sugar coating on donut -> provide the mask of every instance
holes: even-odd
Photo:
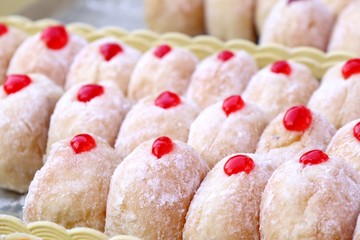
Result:
[[[289,47],[306,46],[314,47],[325,50],[327,46],[331,32],[334,19],[331,13],[321,1],[322,0],[300,1],[295,1],[288,4],[288,0],[281,0],[274,6],[267,19],[263,29],[262,35],[260,40],[261,44],[268,43],[278,43]]]
[[[203,60],[197,67],[191,78],[191,80],[187,94],[187,97],[203,108],[207,107],[220,101],[231,95],[237,94],[241,94],[247,85],[250,79],[257,71],[257,65],[254,59],[245,51],[241,51],[237,52],[233,52],[234,56],[230,59],[224,62],[218,58],[219,54],[215,54]]]
[[[291,61],[287,61],[291,69],[291,74],[289,75],[278,73],[274,73],[271,69],[273,64],[266,67],[253,76],[250,81],[242,96],[243,96],[245,100],[254,102],[272,119],[280,113],[295,105],[306,104],[313,93],[319,85],[319,82],[313,76],[310,70],[304,65]]]
[[[96,229],[104,232],[106,208],[106,203],[111,177],[119,162],[119,160],[114,151],[104,140],[93,135],[96,142],[96,147],[90,151],[84,152],[80,154],[76,154],[70,145],[71,138],[65,139],[53,144],[45,165],[36,174],[30,186],[24,207],[24,219],[26,222],[41,221],[51,221],[70,229],[74,227],[88,227]]]
[[[183,95],[185,92],[189,84],[191,75],[195,69],[198,59],[193,53],[188,50],[183,48],[171,47],[171,51],[161,58],[157,57],[154,53],[160,45],[158,47],[151,49],[142,56],[138,62],[134,70],[129,84],[128,93],[129,98],[138,100],[146,96],[160,93],[167,90]]]
[[[86,43],[85,40],[73,34],[68,33],[68,43],[61,49],[55,50],[48,48],[44,41],[41,38],[41,33],[39,33],[34,36],[29,37],[20,45],[10,62],[7,74],[19,74],[40,73],[46,75],[58,85],[63,87],[69,67],[75,56]]]
[[[358,173],[345,162],[341,159],[331,157],[326,161],[319,164],[305,166],[296,159],[288,161],[275,171],[269,181],[262,196],[260,218],[260,228],[262,239],[297,239],[301,238],[312,239],[351,239],[360,210],[360,204],[358,200],[360,196],[360,181]]]
[[[301,154],[311,149],[316,149],[325,150],[336,131],[335,127],[322,115],[311,110],[312,120],[310,127],[304,131],[291,131],[286,128],[283,123],[285,112],[281,113],[270,122],[263,132],[257,145],[256,149],[256,153],[268,154],[274,160],[274,165],[278,167],[285,162],[291,159],[296,158],[301,156]]]
[[[40,169],[42,165],[42,158],[46,147],[47,135],[50,118],[57,100],[61,97],[62,90],[54,84],[45,76],[38,74],[30,74],[31,83],[17,92],[9,95],[5,92],[2,85],[0,89],[0,180],[0,187],[22,193],[26,192],[36,170]]]
[[[136,104],[131,109],[126,116],[121,126],[115,145],[115,150],[122,160],[123,159],[140,144],[153,138],[164,135],[180,141],[187,142],[190,126],[195,119],[199,112],[199,108],[184,98],[181,98],[181,103],[177,106],[165,109],[155,105],[155,100],[158,96],[154,95],[153,96],[149,96],[142,99]]]
[[[9,26],[5,26],[7,27],[7,32],[1,35],[0,38],[0,56],[1,54],[0,62],[0,85],[2,85],[5,79],[7,69],[10,61],[14,53],[20,44],[25,40],[26,36],[26,34],[22,31],[18,29]]]
[[[131,74],[141,54],[138,50],[128,46],[120,41],[112,37],[108,37],[93,42],[83,48],[75,58],[70,68],[65,85],[67,89],[77,83],[83,82],[90,83],[98,83],[102,81],[114,81],[126,96],[129,81],[130,81]],[[115,55],[109,60],[105,60],[103,55],[101,54],[100,49],[104,44],[117,44],[121,47],[122,51]]]
[[[78,93],[82,87],[88,85],[83,83],[78,84],[69,89],[62,97],[56,105],[54,112],[52,116],[49,130],[47,148],[47,152],[48,154],[52,144],[61,140],[83,132],[91,133],[104,139],[112,146],[115,144],[116,137],[120,127],[121,123],[125,116],[130,106],[128,101],[124,98],[122,93],[117,87],[115,83],[108,81],[103,81],[97,85],[104,87],[104,92],[101,96],[95,97],[88,102],[82,102],[77,99]]]
[[[224,173],[224,166],[230,158],[239,154],[228,156],[217,163],[213,169],[209,172],[197,191],[191,203],[186,219],[184,230],[183,239],[260,239],[259,226],[260,203],[263,190],[274,169],[266,155],[246,154],[254,161],[255,165],[254,169],[248,174],[243,172],[229,176]]]
[[[251,153],[255,151],[257,143],[262,132],[268,123],[266,115],[254,104],[246,102],[244,107],[240,110],[233,113],[227,116],[222,108],[223,100],[203,110],[195,120],[191,126],[189,134],[188,144],[198,151],[202,157],[209,165],[211,169],[218,161],[227,156],[238,152]]]
[[[353,1],[348,4],[346,8],[341,12],[337,19],[331,38],[328,48],[329,51],[335,51],[337,50],[348,51],[357,55],[360,55],[360,48],[359,44],[357,44],[360,40],[360,32],[359,28],[354,24],[360,21],[360,12],[359,14],[360,2],[358,1]]]
[[[335,16],[337,16],[342,13],[344,8],[345,9],[349,4],[350,6],[351,2],[355,2],[357,1],[347,0],[322,0],[323,3],[327,6],[331,13]]]
[[[360,109],[358,106],[358,102],[360,102],[360,95],[358,94],[360,90],[360,74],[354,74],[345,80],[342,74],[342,68],[347,63],[343,62],[336,65],[328,70],[325,74],[318,89],[314,93],[310,99],[308,105],[311,109],[324,115],[334,124],[337,129],[349,122],[360,117]]]
[[[360,140],[355,136],[354,131],[354,127],[360,122],[360,118],[347,124],[338,130],[332,139],[327,149],[327,153],[330,155],[339,157],[350,164],[356,169],[360,172]]]
[[[111,236],[119,234],[126,234],[136,236],[143,239],[182,239],[182,232],[185,221],[185,217],[191,200],[202,180],[205,176],[209,169],[205,161],[201,159],[197,152],[183,142],[175,140],[172,151],[159,159],[152,154],[153,139],[140,145],[129,155],[124,160],[115,171],[111,181],[109,196],[107,206],[106,228],[105,233]]]

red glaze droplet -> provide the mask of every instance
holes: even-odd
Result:
[[[245,155],[237,155],[228,159],[224,166],[224,172],[229,176],[236,174],[240,172],[244,172],[247,174],[248,174],[254,169],[255,165],[254,161],[249,157]]]
[[[7,33],[8,31],[8,27],[4,24],[0,23],[0,36],[1,36]]]
[[[347,61],[342,68],[342,74],[345,79],[347,79],[351,77],[352,75],[356,74],[360,74],[360,59],[350,59],[352,60]]]
[[[12,75],[9,75],[7,76],[3,86],[4,91],[9,95],[17,92],[28,86],[28,85],[32,83],[32,82],[31,78],[26,75],[21,75],[16,74]]]
[[[172,140],[168,137],[164,136],[157,138],[154,142],[152,146],[152,154],[158,158],[158,159],[165,155],[169,153],[173,150],[173,144]]]
[[[304,131],[308,129],[311,125],[312,121],[312,115],[311,110],[304,106],[294,106],[289,109],[285,114],[283,120],[283,124],[286,129],[290,131]]]
[[[271,71],[274,73],[280,74],[284,74],[288,76],[290,75],[292,71],[291,67],[288,63],[287,61],[278,61],[272,64]]]
[[[300,157],[299,162],[305,165],[312,165],[319,164],[328,160],[329,158],[327,154],[320,150],[312,150],[310,151],[305,153]]]
[[[232,113],[236,112],[242,109],[245,105],[245,103],[241,97],[242,96],[236,95],[228,97],[224,100],[222,108],[226,115],[228,116]]]
[[[48,48],[52,49],[53,50],[59,50],[66,46],[68,42],[68,34],[64,26],[60,25],[58,26],[52,26],[47,28],[43,31],[41,35],[41,39],[44,41]]]
[[[106,61],[108,61],[110,60],[119,53],[123,52],[123,50],[121,46],[119,44],[115,43],[105,43],[100,46],[100,52]]]
[[[232,58],[233,56],[234,58],[234,53],[230,51],[226,50],[225,50],[221,52],[220,52],[217,57],[220,60],[224,62],[225,62]]]
[[[88,134],[78,134],[71,140],[70,144],[76,155],[81,153],[90,151],[96,147],[96,142],[92,136]]]
[[[155,105],[164,109],[175,107],[181,103],[181,98],[176,94],[172,92],[168,91],[161,93],[155,100]]]
[[[88,102],[92,100],[94,98],[100,96],[104,93],[104,89],[101,85],[93,84],[89,84],[81,87],[78,92],[77,97],[78,101],[83,102]]]
[[[353,131],[353,133],[357,140],[360,141],[360,122],[359,122],[354,126]]]
[[[156,48],[153,53],[154,53],[155,56],[161,59],[162,58],[166,55],[171,51],[171,47],[169,45],[163,44],[165,45],[161,45]]]

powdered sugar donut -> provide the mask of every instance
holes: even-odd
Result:
[[[186,213],[195,192],[208,171],[208,166],[193,149],[184,143],[179,141],[173,141],[167,137],[159,137],[158,139],[145,142],[140,145],[129,155],[125,159],[117,168],[112,178],[107,205],[106,228],[106,233],[111,236],[118,234],[126,234],[135,236],[144,239],[182,239],[182,234]]]
[[[244,99],[256,103],[271,119],[292,106],[302,104],[306,104],[313,93],[319,85],[319,83],[312,75],[311,71],[304,65],[291,61],[278,61],[266,67],[253,76],[243,94]]]
[[[129,84],[128,95],[131,98],[137,100],[146,96],[155,94],[155,95],[168,90],[183,95],[185,92],[189,84],[191,75],[195,69],[198,60],[196,56],[188,50],[181,48],[173,48],[168,45],[161,45],[150,50],[142,56],[134,70]]]
[[[187,214],[184,230],[183,239],[225,239],[229,240],[236,239],[260,239],[259,224],[260,207],[261,195],[274,169],[267,159],[265,155],[243,154],[235,154],[227,157],[223,159],[209,172],[194,196]]]
[[[326,154],[319,150],[314,150],[303,154],[298,162],[294,159],[286,163],[275,171],[266,186],[262,197],[260,219],[260,227],[262,239],[351,239],[355,228],[356,221],[360,211],[360,179],[359,174],[342,160],[334,157],[329,158]]]
[[[11,58],[18,47],[24,40],[26,38],[26,34],[20,30],[16,29],[17,28],[10,27],[4,24],[0,23],[0,56],[1,54],[0,63],[0,84],[4,84],[3,83],[5,79],[7,69]]]
[[[360,59],[352,59],[350,60],[336,65],[328,70],[322,79],[320,87],[316,90],[310,99],[308,105],[313,110],[321,113],[324,115],[338,128],[355,119],[360,118],[360,108],[357,106],[360,101],[360,95],[358,94],[360,90]]]
[[[261,34],[262,30],[267,18],[273,7],[279,0],[257,0],[256,3],[255,23],[257,30],[258,33]]]
[[[69,34],[63,26],[59,25],[60,26],[52,26],[45,29],[40,33],[25,40],[17,50],[11,60],[8,71],[8,74],[19,74],[40,73],[46,75],[58,85],[63,86],[65,82],[67,72],[74,57],[85,44],[85,40],[73,34]]]
[[[47,154],[49,151],[52,144],[56,142],[83,132],[91,133],[104,139],[111,145],[113,146],[122,121],[129,107],[121,92],[113,82],[107,82],[105,81],[98,84],[79,84],[74,86],[66,92],[56,105],[54,112],[52,116],[49,130],[47,148]]]
[[[327,149],[327,153],[334,156],[338,157],[346,161],[352,165],[356,169],[360,172],[360,148],[359,150],[360,142],[360,118],[351,122],[340,128],[332,139]]]
[[[322,1],[328,8],[333,15],[336,16],[341,13],[342,10],[347,7],[350,2],[356,2],[356,0],[322,0]]]
[[[257,1],[251,0],[205,0],[205,6],[206,26],[209,34],[210,34],[225,40],[235,38],[241,38],[246,39],[252,41],[256,41],[256,35],[254,26],[253,21],[255,10],[255,2]]]
[[[75,58],[71,66],[67,77],[66,88],[68,88],[79,82],[96,83],[105,80],[114,81],[126,96],[129,81],[130,81],[131,74],[137,62],[141,55],[139,51],[122,43],[114,38],[104,38],[91,43],[82,49]]]
[[[274,119],[270,123],[265,129],[261,136],[257,146],[256,153],[267,154],[272,157],[274,165],[278,167],[279,166],[286,161],[291,159],[298,158],[303,153],[313,148],[325,150],[332,137],[336,131],[335,127],[323,116],[303,106],[293,106],[285,112],[281,113]]]
[[[44,76],[39,74],[31,74],[29,75],[8,75],[3,86],[0,89],[0,183],[0,187],[22,193],[26,192],[36,170],[40,169],[42,165],[42,157],[45,152],[48,126],[49,126],[50,118],[56,102],[63,91]]]
[[[220,160],[228,155],[240,152],[251,153],[255,151],[257,143],[262,132],[268,123],[266,115],[255,105],[247,102],[245,103],[240,96],[234,95],[203,110],[193,123],[190,129],[188,144],[197,150],[211,168]]]
[[[145,16],[147,25],[151,30],[162,33],[171,32],[181,32],[192,36],[204,33],[204,11],[203,0],[148,0],[144,1],[145,7]]]
[[[358,43],[360,40],[360,29],[354,23],[360,22],[360,11],[359,13],[360,5],[360,1],[353,1],[342,11],[338,18],[333,31],[329,45],[328,50],[330,51],[341,50],[350,52],[360,56],[360,47]]]
[[[106,207],[106,202],[108,194],[110,179],[119,161],[113,149],[103,139],[87,134],[79,134],[72,138],[62,140],[54,144],[46,162],[42,169],[36,173],[35,177],[30,186],[28,195],[25,201],[24,212],[24,221],[29,222],[43,220],[55,222],[67,228],[80,227],[88,227],[104,231]]]
[[[185,99],[180,97],[174,93],[167,91],[157,96],[148,96],[138,102],[129,112],[125,118],[119,132],[115,147],[116,150],[121,159],[125,158],[128,154],[140,144],[151,139],[164,135],[168,136],[174,139],[187,142],[190,126],[198,114],[198,108],[194,105],[190,103]]]
[[[197,67],[191,78],[191,80],[187,94],[187,97],[195,102],[202,108],[204,108],[217,102],[221,101],[228,96],[235,94],[241,94],[247,85],[252,75],[256,73],[257,69],[257,65],[255,61],[248,53],[241,51],[235,53],[226,50],[211,56],[202,61]]]
[[[278,43],[289,47],[306,46],[315,47],[324,50],[328,47],[327,46],[331,32],[333,23],[333,16],[324,4],[319,0],[306,1],[284,0],[280,0],[274,7],[268,17],[264,26],[260,41],[261,44],[268,43]]]

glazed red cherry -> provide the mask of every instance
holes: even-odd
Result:
[[[158,138],[153,142],[152,149],[152,154],[158,158],[158,159],[165,155],[169,153],[173,150],[173,144],[172,140],[169,137],[163,136]]]
[[[319,164],[328,160],[329,158],[327,154],[320,150],[312,150],[310,151],[305,153],[300,157],[299,162],[305,165],[312,165]]]
[[[104,89],[101,85],[95,84],[89,84],[82,86],[79,90],[77,96],[78,101],[83,102],[88,102],[92,100],[94,98],[100,96],[104,93]]]
[[[119,44],[115,43],[104,43],[106,44],[102,44],[99,49],[100,51],[100,52],[106,61],[108,61],[112,59],[115,56],[123,51],[122,47]]]
[[[274,73],[280,74],[284,74],[288,76],[291,74],[292,70],[290,65],[289,65],[287,61],[278,61],[274,63],[273,63],[271,67],[271,71]]]
[[[234,53],[230,52],[232,51],[225,50],[221,52],[220,52],[217,57],[220,60],[224,62],[225,62],[232,58],[233,56],[234,58]]]
[[[76,155],[81,153],[90,151],[96,147],[96,143],[94,139],[91,135],[87,134],[78,134],[71,140],[70,144]]]
[[[12,74],[14,75],[9,75],[7,76],[3,86],[4,91],[9,95],[17,92],[28,86],[28,85],[32,83],[32,82],[31,78],[26,75]]]
[[[312,115],[311,110],[304,106],[295,106],[288,109],[283,118],[283,124],[286,129],[290,131],[304,131],[308,129],[311,125],[312,121]]]
[[[178,106],[181,102],[181,98],[176,94],[172,92],[168,91],[161,93],[155,100],[155,105],[164,109],[166,109]]]
[[[342,68],[342,74],[345,79],[347,79],[351,77],[352,75],[356,74],[360,74],[360,59],[350,59],[352,60],[347,61]]]
[[[224,172],[229,176],[242,172],[244,172],[247,174],[248,174],[254,169],[255,165],[253,160],[249,157],[245,155],[236,155],[228,159],[224,166]]]
[[[7,33],[8,31],[8,27],[4,24],[0,23],[0,36],[1,36]]]
[[[359,122],[354,126],[353,130],[353,134],[359,142],[360,140],[360,122]]]
[[[229,97],[224,100],[222,108],[226,115],[228,116],[232,113],[236,112],[242,109],[245,105],[245,103],[241,97],[242,96],[236,95],[234,95]]]
[[[63,48],[67,45],[68,41],[68,34],[64,26],[60,25],[58,26],[52,26],[47,28],[43,31],[41,35],[41,39],[44,41],[48,48],[52,49],[53,50],[59,50]]]
[[[171,51],[171,47],[168,45],[164,44],[159,46],[154,50],[153,54],[157,57],[161,59],[162,58],[166,55]]]

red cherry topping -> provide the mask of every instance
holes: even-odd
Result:
[[[311,110],[304,106],[294,106],[287,110],[287,111],[284,116],[283,120],[283,124],[286,129],[290,131],[303,131],[307,130],[310,126],[312,122],[312,115]]]
[[[75,153],[76,154],[78,154],[89,151],[95,148],[96,147],[96,143],[94,139],[91,135],[87,134],[79,134],[75,136],[74,136],[70,143],[71,146]]]
[[[255,165],[253,160],[249,157],[245,155],[237,155],[228,159],[224,166],[224,172],[229,176],[236,174],[240,172],[244,172],[248,174],[254,169]]]
[[[15,74],[13,75],[9,75],[7,76],[3,86],[4,91],[9,95],[17,92],[21,90],[33,82],[32,81],[27,75],[21,75]]]
[[[47,28],[43,31],[41,35],[41,39],[44,41],[48,48],[55,50],[57,50],[61,49],[67,45],[68,41],[68,34],[64,26],[60,25],[58,26],[52,26]]]
[[[106,61],[108,61],[110,60],[119,53],[123,52],[123,50],[121,46],[119,44],[115,43],[104,43],[106,44],[102,44],[99,49],[100,51],[100,52]]]
[[[352,60],[347,61],[342,68],[342,74],[345,79],[347,79],[351,77],[352,75],[356,74],[360,74],[360,59],[350,59]]]
[[[0,23],[0,36],[1,36],[7,33],[8,31],[8,27],[4,24]]]
[[[101,85],[93,84],[89,84],[82,86],[79,90],[77,96],[78,101],[83,102],[88,102],[92,100],[94,98],[100,96],[104,93],[104,89]]]
[[[236,95],[234,95],[229,97],[224,100],[222,108],[226,115],[228,116],[232,113],[236,112],[242,109],[245,105],[245,103],[241,97],[242,96]]]
[[[152,154],[155,155],[158,159],[167,154],[171,152],[173,148],[173,144],[172,140],[168,137],[164,136],[157,138],[154,142],[152,146]]]
[[[168,91],[161,93],[155,100],[155,105],[162,108],[166,109],[174,107],[180,104],[181,102],[181,98],[176,94],[172,92]]]
[[[153,51],[155,52],[153,52],[155,56],[161,59],[162,58],[171,51],[171,47],[168,45],[164,44],[159,46]]]
[[[328,160],[329,158],[327,154],[320,150],[312,150],[310,151],[305,153],[300,157],[299,162],[305,165],[310,165],[319,164]]]
[[[360,122],[359,122],[354,126],[353,131],[354,136],[358,139],[356,140],[359,140],[360,142]]]
[[[292,71],[291,67],[288,63],[287,61],[278,61],[274,63],[273,62],[271,69],[272,72],[275,73],[280,74],[284,74],[289,76],[290,75]]]
[[[234,55],[231,51],[225,50],[221,52],[220,52],[217,57],[218,57],[218,59],[224,62],[225,62],[232,58]]]

